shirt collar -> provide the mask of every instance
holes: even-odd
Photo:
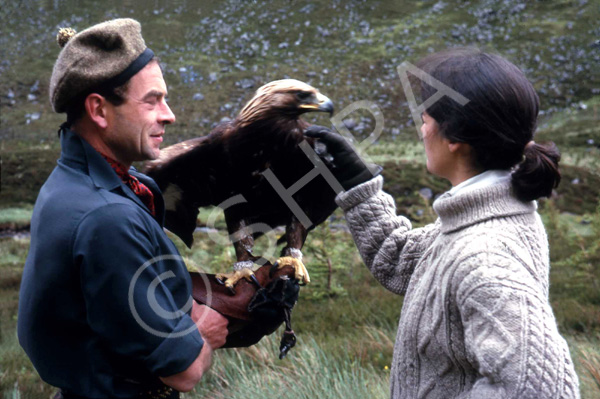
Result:
[[[94,183],[96,187],[112,190],[122,185],[120,178],[102,156],[84,139],[69,129],[63,129],[61,136],[61,161],[70,166],[87,172]]]
[[[100,153],[100,154],[108,163],[111,167],[113,169],[123,182],[126,182],[130,177],[129,172],[129,168],[126,167],[126,166],[101,152]]]
[[[140,199],[130,190],[125,190],[121,179],[100,153],[95,150],[86,140],[82,138],[73,131],[69,129],[63,129],[61,136],[61,158],[59,162],[88,174],[96,187],[112,191],[120,187],[122,188],[122,192],[134,201],[146,209]],[[164,201],[160,190],[154,181],[149,177],[137,172],[132,166],[127,173],[135,177],[150,189],[155,195],[156,216],[155,218],[163,227],[165,214],[164,209]]]

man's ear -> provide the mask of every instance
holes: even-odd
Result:
[[[91,121],[99,127],[99,128],[106,129],[108,125],[107,116],[107,107],[108,103],[104,97],[96,93],[92,93],[87,96],[84,103],[86,112]]]

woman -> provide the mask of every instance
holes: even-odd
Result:
[[[373,275],[390,291],[405,296],[394,351],[391,380],[391,398],[579,398],[578,382],[566,342],[559,334],[548,298],[549,255],[547,238],[534,199],[550,195],[560,179],[558,168],[559,155],[553,144],[545,146],[532,142],[540,103],[532,86],[519,69],[502,57],[471,49],[455,49],[431,55],[420,62],[418,67],[470,100],[463,107],[446,95],[425,110],[421,129],[429,171],[450,181],[454,187],[434,201],[433,207],[439,217],[435,223],[413,230],[407,217],[397,216],[393,198],[382,191],[383,177],[373,177],[342,137],[317,126],[307,130],[306,135],[324,141],[335,160],[332,171],[346,191],[338,195],[337,202],[344,211],[358,249]],[[438,91],[422,82],[421,96],[424,101]]]

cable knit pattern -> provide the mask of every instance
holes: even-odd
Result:
[[[549,253],[546,234],[534,202],[524,203],[513,197],[509,181],[452,196],[448,192],[436,200],[433,206],[439,218],[435,223],[419,229],[412,229],[409,219],[397,215],[393,198],[382,191],[383,179],[379,177],[338,195],[337,202],[344,211],[355,241],[365,263],[377,280],[392,292],[405,295],[394,351],[391,379],[391,398],[485,399],[508,398],[579,398],[579,386],[566,342],[559,334],[548,298]]]

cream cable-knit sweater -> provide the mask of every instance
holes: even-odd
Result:
[[[511,195],[510,182],[505,182],[453,196],[447,193],[435,201],[433,206],[439,218],[435,223],[422,228],[412,229],[409,219],[397,215],[393,198],[382,191],[383,178],[379,177],[338,195],[337,202],[344,211],[355,241],[364,261],[375,277],[390,291],[405,296],[395,345],[391,375],[391,398],[458,398],[485,399],[508,398],[579,398],[578,381],[566,342],[559,334],[548,298],[549,260],[547,237],[534,202],[522,203]]]

